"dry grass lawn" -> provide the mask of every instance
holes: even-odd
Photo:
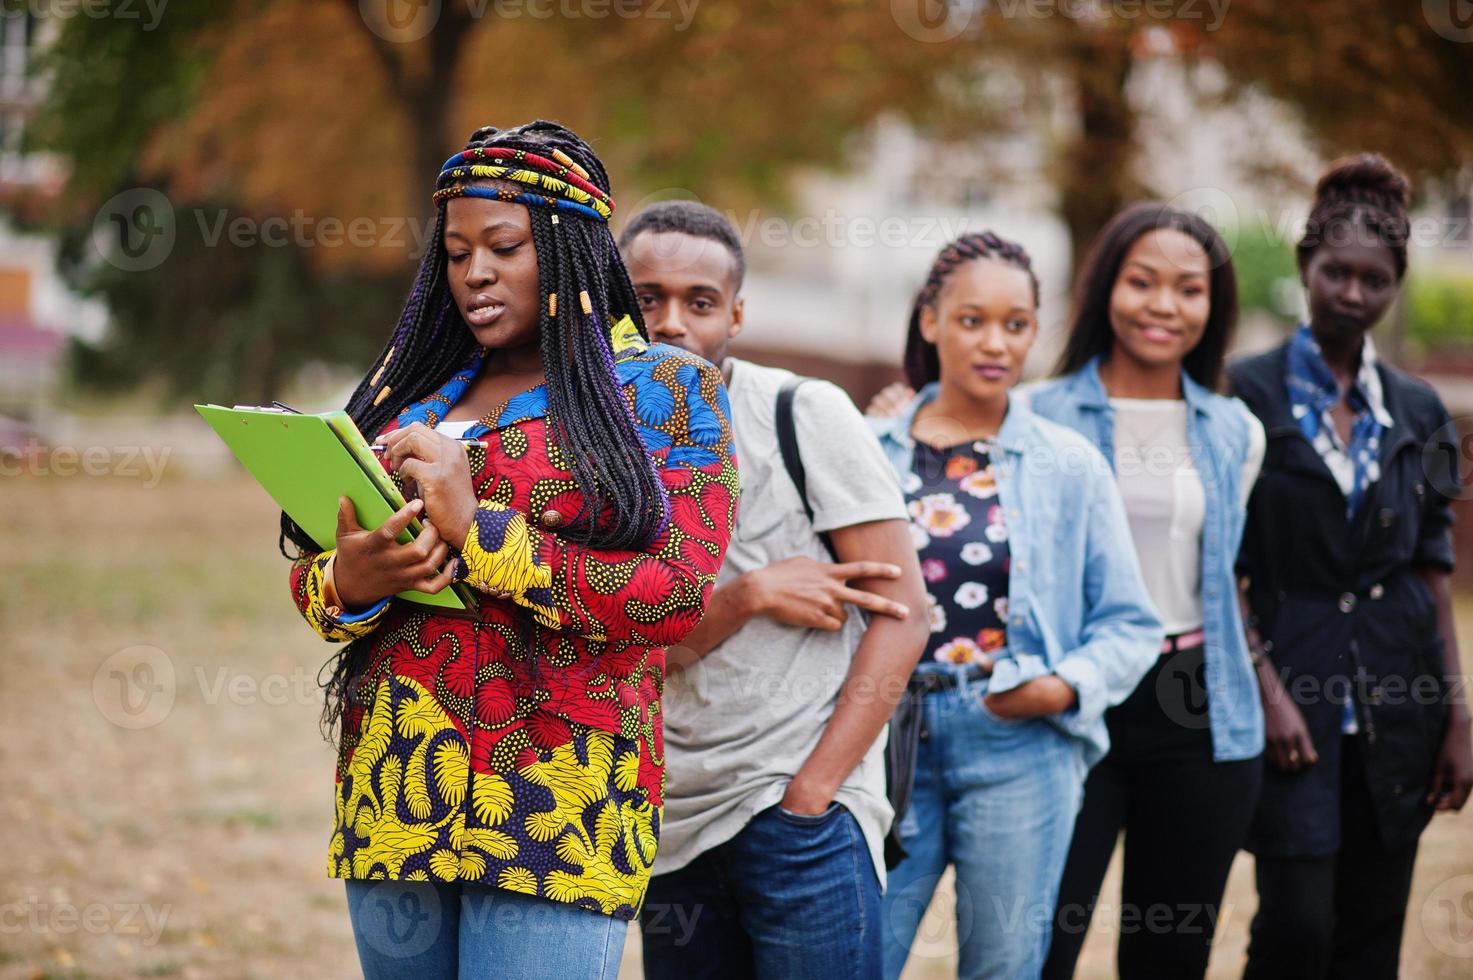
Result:
[[[332,752],[318,735],[316,673],[330,649],[306,629],[288,603],[271,502],[246,478],[211,481],[166,480],[153,489],[125,479],[5,477],[0,539],[0,620],[4,625],[4,681],[0,683],[0,826],[9,827],[0,864],[0,978],[165,977],[204,978],[347,978],[359,976],[340,883],[325,877],[324,857],[331,817]],[[1406,934],[1402,973],[1409,977],[1473,977],[1473,816],[1439,817],[1424,838]],[[1250,859],[1234,868],[1211,976],[1238,976],[1254,905]],[[955,956],[944,889],[932,909],[908,977],[952,976]],[[1087,946],[1082,976],[1112,976],[1111,922],[1100,916]],[[630,936],[623,975],[639,977],[637,936]],[[1460,608],[1465,643],[1473,647],[1473,600]]]

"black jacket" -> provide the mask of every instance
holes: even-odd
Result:
[[[1385,404],[1394,424],[1381,439],[1381,477],[1368,491],[1352,525],[1345,520],[1345,498],[1322,460],[1291,415],[1286,384],[1287,344],[1229,367],[1232,389],[1264,423],[1268,442],[1262,471],[1250,499],[1238,566],[1251,580],[1249,599],[1268,653],[1301,710],[1319,756],[1319,763],[1292,775],[1266,765],[1262,798],[1248,847],[1265,857],[1324,857],[1339,851],[1342,706],[1348,694],[1356,703],[1360,744],[1383,843],[1392,848],[1413,843],[1433,812],[1424,801],[1447,721],[1443,652],[1432,595],[1416,571],[1425,566],[1451,571],[1453,562],[1448,493],[1455,493],[1456,460],[1456,442],[1446,409],[1430,386],[1388,365],[1378,363]]]

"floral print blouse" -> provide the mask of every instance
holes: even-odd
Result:
[[[977,441],[940,450],[917,440],[910,472],[903,481],[911,519],[911,530],[926,584],[931,636],[922,662],[970,665],[1006,646],[1009,566],[1008,536],[986,441]]]
[[[675,347],[647,344],[626,317],[611,332],[616,374],[670,502],[667,526],[645,550],[597,550],[558,535],[583,505],[565,459],[550,438],[545,385],[522,392],[465,432],[483,444],[468,451],[479,510],[459,557],[480,604],[468,616],[393,599],[348,616],[323,603],[323,575],[331,550],[299,558],[290,569],[291,594],[308,624],[328,641],[367,639],[371,651],[366,671],[345,710],[337,771],[336,822],[327,859],[329,874],[341,878],[476,882],[632,920],[643,902],[659,836],[664,782],[661,705],[666,647],[681,641],[702,617],[733,529],[739,490],[727,395],[716,367]],[[432,396],[405,409],[386,431],[420,421],[433,428],[465,392],[480,362],[463,369]]]

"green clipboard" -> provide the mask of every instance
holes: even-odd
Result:
[[[339,497],[346,495],[353,502],[360,525],[376,529],[406,502],[351,419],[343,410],[311,415],[273,407],[196,405],[198,412],[274,500],[323,549],[335,547]],[[398,597],[420,604],[454,610],[474,610],[476,601],[458,583],[434,595],[413,591],[400,592]],[[416,518],[398,537],[399,542],[411,541],[423,527]]]

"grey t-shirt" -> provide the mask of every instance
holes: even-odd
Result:
[[[844,626],[837,632],[789,627],[765,616],[753,618],[695,665],[668,678],[663,699],[666,760],[665,805],[655,875],[676,870],[735,835],[759,812],[777,803],[822,736],[868,622],[852,605]],[[796,430],[814,517],[811,524],[782,461],[775,428],[775,403],[780,388],[793,373],[731,358],[730,405],[742,488],[736,525],[718,580],[718,588],[749,571],[800,555],[831,561],[817,533],[877,520],[908,518],[896,476],[859,411],[840,387],[824,381],[810,381],[798,390],[794,404]],[[856,817],[869,846],[879,881],[884,884],[883,838],[893,817],[884,792],[883,732],[835,797]]]

